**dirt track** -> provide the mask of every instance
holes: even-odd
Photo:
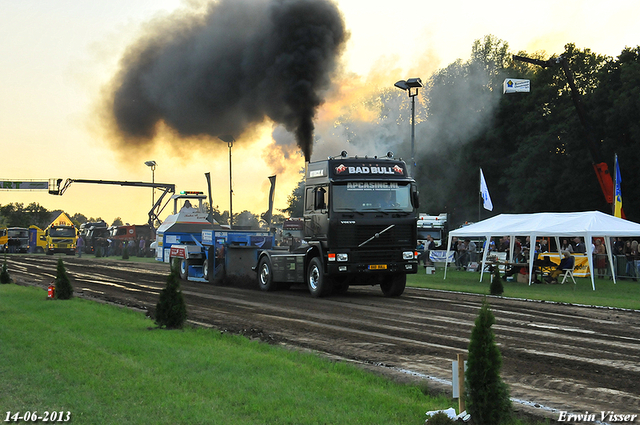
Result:
[[[471,330],[482,301],[480,296],[448,292],[407,288],[403,296],[393,299],[383,297],[379,287],[355,287],[343,295],[314,300],[303,286],[271,293],[260,292],[253,283],[238,287],[183,282],[182,287],[188,307],[189,319],[193,322],[278,343],[315,350],[343,360],[354,361],[368,368],[401,380],[429,378],[431,388],[450,391],[451,363],[457,353],[466,352]],[[601,411],[640,414],[640,312],[564,305],[491,297],[490,303],[497,320],[494,331],[503,356],[502,377],[509,386],[517,409],[557,420],[560,411],[597,413],[598,420]],[[92,257],[63,257],[77,295],[147,310],[154,308],[168,273],[168,265],[98,260]],[[57,259],[41,255],[10,255],[8,266],[13,279],[21,283],[45,287],[54,279]]]

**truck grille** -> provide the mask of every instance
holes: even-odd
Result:
[[[387,231],[380,233],[389,226],[389,224],[383,225],[374,224],[376,225],[356,225],[340,226],[335,235],[337,246],[343,248],[356,248],[361,244],[376,234],[380,235],[365,244],[361,249],[367,251],[375,248],[406,247],[410,246],[413,250],[412,241],[413,227],[410,225],[396,225]],[[379,251],[384,253],[389,251]]]
[[[355,263],[378,264],[397,262],[402,261],[402,251],[396,250],[371,250],[369,251],[355,251],[350,254],[350,258],[351,262]]]

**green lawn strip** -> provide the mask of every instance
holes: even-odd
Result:
[[[46,300],[46,292],[40,288],[0,285],[0,360],[0,412],[51,411],[71,411],[74,423],[141,423],[299,424],[334,423],[338,424],[421,423],[426,411],[450,407],[454,402],[444,397],[426,397],[415,387],[400,385],[347,364],[333,362],[314,356],[267,345],[238,336],[223,335],[214,330],[189,328],[182,331],[148,330],[154,325],[140,313],[76,298],[68,301]]]
[[[502,296],[508,297],[585,305],[590,305],[640,310],[640,282],[629,280],[618,280],[615,285],[611,279],[595,279],[595,291],[593,290],[590,278],[576,278],[576,285],[572,282],[563,284],[532,284],[513,282],[503,282],[504,290]],[[483,282],[480,282],[480,273],[476,272],[457,271],[451,269],[447,270],[447,277],[443,280],[444,272],[443,268],[438,268],[435,275],[427,275],[423,272],[415,275],[408,275],[407,285],[413,287],[465,292],[488,295],[491,277],[488,273],[484,273]]]

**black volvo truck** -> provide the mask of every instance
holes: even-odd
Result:
[[[265,250],[259,256],[256,271],[261,289],[268,291],[306,282],[313,297],[320,297],[333,292],[342,293],[347,291],[350,285],[379,285],[385,296],[400,296],[406,287],[406,274],[417,273],[417,225],[418,191],[414,179],[410,176],[405,162],[394,158],[392,152],[383,157],[349,157],[344,150],[340,156],[306,164],[304,200],[304,239],[299,247]]]

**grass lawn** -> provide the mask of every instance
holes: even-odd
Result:
[[[46,299],[46,292],[42,288],[0,284],[0,365],[0,413],[5,421],[7,413],[37,412],[41,416],[48,412],[69,412],[73,424],[292,424],[422,424],[425,419],[425,412],[456,406],[457,402],[447,397],[427,395],[417,386],[399,384],[349,365],[209,329],[191,328],[175,331],[158,330],[143,314],[122,308],[76,298],[66,301]],[[513,425],[525,423],[516,418]]]
[[[503,281],[504,291],[502,296],[507,297],[551,301],[575,304],[613,307],[640,310],[640,282],[635,282],[631,280],[618,280],[615,285],[610,279],[595,279],[595,291],[593,290],[590,278],[576,278],[576,284],[536,284],[530,286],[526,283],[508,282]],[[457,271],[453,268],[447,269],[447,276],[444,280],[444,268],[438,267],[434,275],[426,275],[422,266],[417,275],[408,275],[407,286],[482,294],[488,294],[492,276],[485,272],[482,283],[480,280],[480,272]]]
[[[68,301],[47,300],[43,288],[0,285],[0,360],[0,412],[4,421],[6,412],[71,412],[72,423],[79,424],[423,424],[426,411],[456,406],[455,402],[443,396],[434,398],[423,394],[418,387],[398,384],[347,364],[335,362],[208,329],[189,328],[181,331],[152,330],[154,324],[140,313],[76,298]]]

